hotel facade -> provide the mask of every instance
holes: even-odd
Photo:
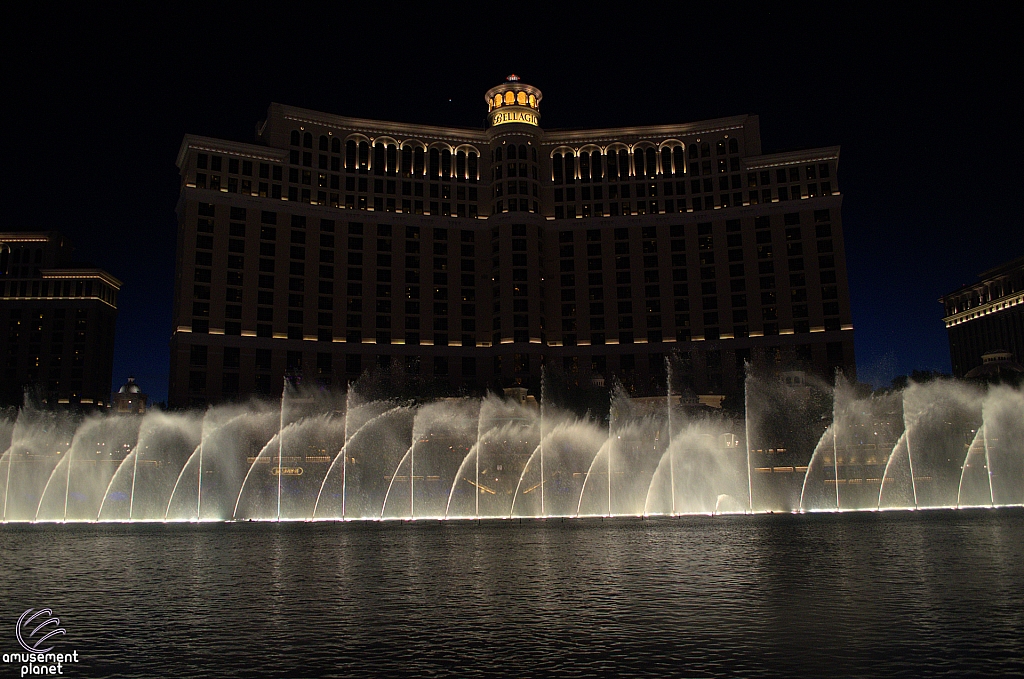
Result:
[[[0,232],[0,356],[3,362],[0,384],[0,406],[21,406],[27,389],[50,405],[91,408],[108,406],[110,398],[118,292],[122,283],[106,271],[89,265],[75,263],[71,257],[73,249],[66,237],[54,232]]]
[[[543,364],[581,387],[615,377],[636,395],[665,393],[665,357],[672,356],[681,383],[695,394],[741,394],[745,362],[830,376],[836,368],[854,370],[853,341],[837,179],[838,147],[762,155],[757,116],[745,115],[687,124],[583,130],[546,130],[541,127],[541,91],[512,76],[486,93],[487,129],[448,128],[349,118],[272,103],[253,144],[186,135],[177,156],[181,184],[169,398],[172,406],[193,406],[255,394],[279,394],[285,377],[339,389],[373,365],[392,365],[470,392],[518,386],[537,389]]]
[[[944,323],[947,329],[953,373],[956,377],[966,377],[992,359],[1024,362],[1024,256],[996,267],[979,275],[979,281],[961,288],[940,298],[944,311]]]

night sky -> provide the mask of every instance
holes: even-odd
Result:
[[[250,142],[271,101],[352,117],[483,128],[486,109],[482,94],[513,71],[543,91],[542,124],[547,129],[682,123],[747,113],[759,114],[763,152],[841,145],[839,172],[859,378],[879,386],[914,369],[951,370],[939,298],[999,264],[1024,254],[1024,234],[1017,193],[1024,147],[1018,98],[1024,73],[1020,6],[938,15],[938,5],[912,10],[869,11],[859,3],[842,15],[824,2],[786,14],[741,4],[729,10],[633,11],[628,3],[604,17],[508,2],[434,11],[375,3],[364,9],[253,2],[209,9],[177,3],[155,10],[142,3],[112,14],[17,10],[6,15],[3,40],[4,120],[0,230],[59,230],[73,238],[77,258],[105,268],[124,282],[119,304],[113,387],[133,373],[154,401],[166,401],[179,178],[174,162],[184,133]]]

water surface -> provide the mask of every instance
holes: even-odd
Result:
[[[982,510],[699,517],[648,519],[385,523],[67,524],[0,526],[0,571],[3,575],[0,652],[16,652],[15,622],[25,608],[51,607],[67,631],[55,650],[78,649],[82,662],[64,670],[67,676],[154,677],[286,676],[577,677],[605,675],[646,677],[989,676],[1024,674],[1024,510]],[[18,677],[14,665],[2,669]]]

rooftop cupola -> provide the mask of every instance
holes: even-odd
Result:
[[[540,117],[539,107],[542,96],[541,91],[537,88],[524,83],[517,75],[513,74],[507,77],[504,83],[488,90],[485,96],[488,106],[488,118],[490,126],[515,123],[538,126]]]

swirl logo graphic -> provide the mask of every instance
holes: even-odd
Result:
[[[45,653],[51,651],[53,647],[39,648],[53,636],[66,634],[66,630],[60,627],[59,617],[47,617],[37,624],[37,620],[42,616],[53,616],[52,609],[44,608],[34,611],[31,607],[19,617],[16,632],[17,640],[24,649],[31,653]],[[36,626],[29,631],[25,631],[34,624]]]

